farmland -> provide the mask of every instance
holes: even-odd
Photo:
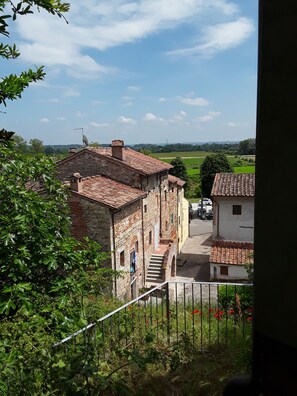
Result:
[[[181,157],[186,167],[187,173],[189,177],[187,196],[189,198],[194,198],[200,196],[199,181],[200,167],[204,160],[206,156],[215,153],[203,151],[194,151],[190,152],[182,152],[160,153],[154,153],[153,156],[169,164],[173,159],[177,157]],[[247,156],[231,155],[227,155],[228,160],[233,168],[235,173],[255,173],[255,161],[254,163],[255,156]]]

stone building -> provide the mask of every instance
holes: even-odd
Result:
[[[124,277],[116,280],[114,284],[114,292],[118,297],[133,298],[138,295],[139,288],[151,286],[166,280],[171,276],[175,276],[176,266],[176,255],[187,237],[188,222],[187,211],[188,204],[183,195],[183,189],[184,181],[168,174],[172,166],[168,164],[125,147],[123,140],[113,140],[111,147],[95,148],[88,147],[76,153],[72,153],[58,163],[59,179],[69,183],[70,191],[69,203],[72,219],[72,233],[78,239],[88,236],[101,244],[103,251],[111,252],[110,264],[113,269],[123,271]]]

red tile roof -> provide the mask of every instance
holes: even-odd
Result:
[[[82,179],[83,187],[82,192],[77,192],[73,190],[71,191],[76,195],[82,196],[110,207],[116,209],[120,208],[141,198],[145,198],[147,194],[142,191],[113,180],[103,176],[92,176]]]
[[[170,183],[176,184],[181,187],[184,186],[185,183],[186,182],[181,179],[177,177],[172,175],[168,175],[168,179]]]
[[[241,173],[237,174],[233,173],[216,173],[211,193],[212,196],[229,196],[254,197],[255,193],[255,174],[251,173]]]
[[[110,146],[105,148],[87,148],[87,150],[90,150],[100,155],[104,155],[111,158],[116,161],[118,161],[142,173],[147,174],[154,174],[160,172],[164,170],[168,170],[172,168],[172,165],[166,163],[157,159],[141,153],[129,148],[124,147],[124,159],[123,161],[113,157],[112,158]]]
[[[124,160],[121,160],[114,157],[112,155],[111,147],[100,147],[96,148],[92,147],[88,147],[75,154],[73,154],[63,159],[58,162],[60,164],[64,163],[78,156],[82,153],[86,151],[91,152],[98,155],[107,157],[113,161],[120,163],[123,166],[127,166],[136,170],[140,173],[145,175],[149,175],[161,172],[167,170],[171,169],[173,166],[157,159],[141,153],[134,150],[130,148],[123,147],[124,153]]]
[[[216,241],[214,241],[211,249],[210,262],[213,263],[227,264],[236,265],[242,265],[248,263],[253,263],[253,254],[254,250],[253,243],[245,242]]]

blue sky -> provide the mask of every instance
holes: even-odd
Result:
[[[65,15],[69,24],[58,18],[43,12],[18,18],[10,27],[10,42],[15,42],[22,53],[18,60],[2,61],[2,76],[20,71],[35,65],[44,65],[47,74],[44,81],[30,86],[23,94],[22,99],[8,103],[6,108],[0,108],[5,114],[0,114],[3,128],[14,131],[28,141],[32,138],[39,138],[46,144],[70,144],[81,143],[81,131],[75,128],[82,128],[89,141],[107,143],[116,138],[123,139],[127,144],[140,143],[164,143],[239,140],[255,136],[257,65],[257,24],[258,0],[74,0],[69,13]]]

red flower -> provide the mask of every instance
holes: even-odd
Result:
[[[253,308],[247,308],[247,310],[249,313],[253,312]]]
[[[209,310],[210,313],[214,311],[213,307],[212,309],[211,307]]]
[[[196,309],[190,314],[195,315],[193,314],[198,314],[200,311],[197,309]]]
[[[219,314],[222,315],[225,313],[223,311],[219,311]]]
[[[228,312],[229,315],[233,315],[235,313],[234,309],[231,308]]]
[[[252,321],[253,319],[252,315],[251,317],[250,315],[247,319],[248,321]]]
[[[222,319],[219,313],[215,313],[217,314],[214,314],[214,318],[215,317],[219,320],[221,321]]]

